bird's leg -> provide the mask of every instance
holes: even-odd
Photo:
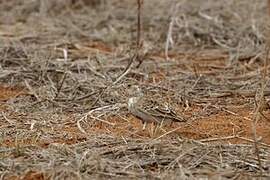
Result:
[[[160,126],[161,125],[156,124],[155,126],[154,124],[154,133],[153,134],[155,135],[157,133]]]
[[[143,130],[145,130],[147,125],[147,122],[143,122]]]
[[[163,119],[160,124],[159,123],[158,127],[161,131],[166,132],[163,128],[164,122],[166,126],[166,124]]]
[[[153,122],[151,122],[152,136],[153,137],[155,137],[158,131],[158,129],[159,125],[157,123]]]
[[[159,128],[162,128],[164,121],[165,120],[162,120],[159,126],[161,127]]]

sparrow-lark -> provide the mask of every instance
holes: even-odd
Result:
[[[178,122],[186,122],[185,118],[182,117],[176,114],[174,110],[165,102],[161,103],[154,100],[150,97],[145,96],[142,92],[140,88],[137,86],[132,86],[129,90],[130,95],[132,95],[128,100],[128,109],[132,115],[136,116],[144,122],[144,125],[149,122],[153,122],[158,124],[162,124],[164,122],[173,122],[171,121]]]

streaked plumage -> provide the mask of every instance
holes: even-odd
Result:
[[[136,116],[144,122],[151,122],[160,123],[168,121],[181,122],[185,122],[186,120],[178,115],[176,113],[172,108],[168,106],[166,102],[161,103],[154,100],[149,97],[143,95],[138,87],[135,87],[131,88],[131,94],[134,94],[134,96],[128,99],[128,108],[132,115]]]

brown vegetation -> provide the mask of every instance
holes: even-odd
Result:
[[[35,0],[30,3],[26,1],[0,1],[0,146],[0,176],[4,179],[103,179],[107,178],[188,179],[208,178],[217,179],[269,178],[270,170],[270,149],[269,70],[267,48],[268,37],[267,12],[270,2],[255,0],[219,1],[213,0],[200,2],[196,0],[185,1],[145,0],[142,9],[142,25],[137,26],[137,8],[135,0],[85,1],[69,1]],[[127,89],[131,85],[138,85],[147,96],[173,107],[187,122],[159,125],[149,124],[145,130],[141,121],[128,112],[127,103],[129,96]],[[129,64],[134,57],[139,58],[141,64],[138,68],[138,61]],[[143,36],[138,37],[137,29],[141,29]]]

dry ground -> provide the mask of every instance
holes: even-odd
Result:
[[[103,179],[107,178],[122,179],[132,178],[157,179],[196,179],[200,178],[213,179],[246,179],[269,178],[270,170],[270,111],[267,103],[270,93],[267,73],[266,79],[266,88],[262,88],[264,72],[268,73],[269,67],[265,62],[267,56],[265,48],[268,41],[268,22],[266,1],[258,0],[212,0],[204,1],[192,0],[186,1],[146,0],[143,11],[144,41],[147,53],[141,66],[136,68],[136,62],[129,73],[117,83],[112,84],[125,68],[134,51],[134,44],[136,36],[136,4],[130,0],[114,0],[83,4],[83,1],[41,1],[6,1],[0,1],[0,150],[0,179]],[[127,86],[136,84],[140,86],[146,94],[162,101],[166,101],[188,120],[186,123],[176,123],[157,128],[150,124],[144,131],[141,121],[129,114],[126,105],[128,97]],[[168,59],[165,58],[165,45],[168,35],[168,30],[171,22],[173,43],[169,49]],[[265,92],[266,105],[256,113],[259,101],[257,97],[260,92]],[[254,141],[254,131],[257,138],[256,147]],[[257,121],[253,122],[257,114]]]

